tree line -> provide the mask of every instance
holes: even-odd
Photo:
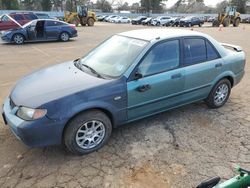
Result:
[[[97,9],[103,12],[124,11],[129,11],[135,13],[162,13],[166,12],[173,13],[216,13],[224,11],[226,7],[230,5],[237,7],[237,11],[241,13],[250,13],[250,7],[246,5],[250,5],[250,0],[225,0],[217,4],[216,7],[209,7],[205,5],[204,0],[178,0],[172,7],[168,8],[164,5],[167,0],[140,0],[140,3],[134,3],[130,5],[124,0],[97,0],[95,4],[88,0],[0,0],[0,9],[13,10],[33,10],[52,11],[50,10],[59,11],[57,10],[66,11],[76,11],[76,5],[87,5],[91,9]]]

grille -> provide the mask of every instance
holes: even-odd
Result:
[[[13,102],[11,98],[10,99],[10,106],[12,110],[15,106],[16,106],[14,102]]]

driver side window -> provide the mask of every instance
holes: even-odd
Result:
[[[173,41],[169,41],[161,43],[153,47],[143,60],[139,66],[138,70],[143,76],[147,76],[167,71],[179,67],[180,57],[179,40],[171,40]]]

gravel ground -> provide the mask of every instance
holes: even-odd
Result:
[[[114,130],[108,144],[97,152],[84,156],[74,156],[64,151],[61,147],[29,148],[16,139],[7,126],[0,119],[0,187],[125,187],[142,187],[169,188],[194,187],[202,180],[217,175],[221,176],[224,180],[234,175],[234,165],[238,164],[245,168],[250,169],[250,138],[250,66],[247,60],[245,77],[239,85],[233,88],[230,99],[224,107],[214,110],[209,109],[202,102],[189,105],[129,124]],[[79,27],[79,37],[67,43],[56,42],[42,43],[31,43],[20,46],[5,44],[0,44],[0,102],[2,103],[17,80],[28,73],[46,66],[74,59],[81,56],[109,36],[115,33],[135,29],[146,28],[142,26],[121,25],[101,23],[97,23],[95,27]],[[200,28],[196,27],[193,29],[209,34],[219,41],[242,46],[246,53],[247,59],[250,60],[250,25],[240,25],[240,28],[223,28],[221,32],[216,28],[204,27]]]

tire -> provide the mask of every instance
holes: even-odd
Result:
[[[90,26],[94,26],[94,19],[93,18],[89,18],[87,21],[87,25]]]
[[[15,44],[20,45],[24,43],[25,39],[25,37],[21,34],[15,34],[12,39]]]
[[[60,35],[60,40],[64,42],[65,42],[69,41],[70,37],[68,33],[66,32],[62,32]]]
[[[228,27],[230,24],[230,19],[229,18],[225,18],[223,21],[223,23],[222,23],[224,27]]]
[[[214,20],[212,23],[212,27],[219,27],[220,23],[218,20]]]
[[[160,22],[158,22],[157,21],[156,26],[160,26]]]
[[[227,79],[222,79],[213,87],[208,97],[205,101],[208,106],[208,107],[213,108],[219,108],[223,106],[227,101],[230,95],[232,85],[231,87],[231,85],[230,81]]]
[[[234,21],[233,25],[234,27],[238,27],[240,23],[240,19],[238,18],[237,17]]]
[[[201,27],[203,25],[200,24],[197,26]]]
[[[73,120],[69,122],[64,132],[64,144],[68,150],[72,153],[80,155],[82,155],[90,153],[96,151],[105,145],[109,138],[111,134],[112,130],[112,125],[110,120],[103,112],[96,110],[92,110],[90,111],[84,112],[76,116]],[[88,132],[88,129],[90,132],[86,134],[86,130]],[[94,139],[97,142],[98,143],[94,143]],[[94,131],[93,127],[97,128]]]

